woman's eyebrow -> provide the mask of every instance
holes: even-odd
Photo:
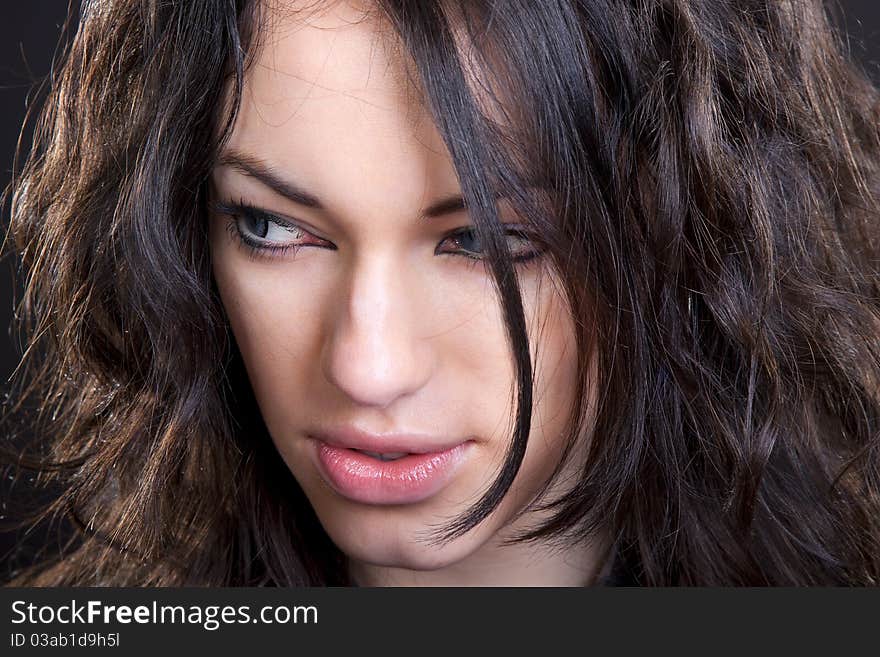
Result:
[[[291,181],[283,179],[274,172],[273,168],[258,158],[235,150],[225,150],[218,159],[217,165],[235,168],[244,174],[254,178],[280,195],[300,205],[321,210],[323,206],[317,197],[305,191],[299,186]]]
[[[217,166],[230,166],[246,175],[254,178],[280,195],[302,206],[324,210],[324,206],[316,196],[302,189],[299,185],[276,174],[274,168],[259,158],[233,149],[228,149],[223,152],[218,159]],[[466,209],[466,205],[461,195],[451,195],[437,201],[422,212],[422,217],[428,219],[456,213]],[[502,197],[498,196],[496,200]]]

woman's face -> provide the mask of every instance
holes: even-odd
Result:
[[[499,301],[466,212],[449,201],[461,193],[447,149],[387,44],[387,30],[343,2],[323,12],[271,14],[263,47],[247,78],[240,115],[213,178],[215,200],[223,207],[212,212],[210,237],[215,278],[260,409],[275,446],[305,492],[331,539],[357,564],[424,570],[444,568],[497,548],[506,533],[534,521],[526,515],[511,524],[512,516],[531,500],[559,460],[577,376],[572,320],[541,259],[534,257],[527,239],[515,233],[517,217],[500,201],[501,219],[509,225],[511,251],[523,258],[518,267],[536,375],[534,414],[527,454],[513,487],[489,518],[465,535],[441,547],[428,542],[427,534],[458,516],[482,495],[503,462],[513,427],[514,371]]]

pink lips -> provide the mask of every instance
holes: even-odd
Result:
[[[314,441],[319,469],[327,482],[342,496],[357,502],[380,505],[409,504],[422,501],[434,495],[447,485],[463,461],[470,442],[466,441],[449,446],[428,447],[425,440],[414,437],[382,437],[355,432],[344,432],[344,434],[316,437]],[[389,454],[403,452],[408,454],[394,460],[384,461],[358,450]]]

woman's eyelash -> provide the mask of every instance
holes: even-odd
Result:
[[[248,254],[253,259],[264,257],[267,253],[274,256],[278,256],[294,252],[300,248],[300,245],[293,244],[285,245],[270,245],[258,244],[245,235],[238,226],[238,221],[235,217],[230,215],[226,223],[226,230]]]
[[[515,245],[509,247],[512,261],[516,264],[525,262],[533,259],[540,255],[540,249],[536,247],[532,236],[523,227],[515,225],[504,225],[503,229],[505,238],[514,238],[520,241],[520,244],[525,246],[524,250],[518,250]],[[451,239],[460,241],[461,247],[458,253],[440,251],[439,244],[436,253],[441,254],[459,255],[473,261],[472,265],[484,260],[481,253],[465,246],[461,241],[476,240],[479,245],[478,239],[472,226],[457,229],[443,239],[441,244]]]
[[[226,216],[228,220],[226,226],[227,231],[247,252],[252,259],[263,257],[277,257],[287,254],[291,254],[305,246],[313,246],[318,244],[291,243],[287,244],[275,244],[254,239],[241,226],[241,220],[246,219],[264,222],[287,230],[298,231],[304,235],[311,235],[309,232],[293,223],[269,212],[250,205],[242,200],[236,204],[216,203],[213,208],[218,212]],[[326,248],[331,248],[328,243],[320,245]],[[315,240],[322,241],[315,236]]]

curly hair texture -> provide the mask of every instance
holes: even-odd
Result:
[[[532,374],[521,301],[490,199],[498,187],[541,227],[542,239],[563,284],[578,329],[579,399],[594,385],[601,393],[592,427],[583,401],[573,412],[569,441],[592,432],[577,486],[563,497],[542,500],[551,520],[521,540],[549,537],[574,541],[602,530],[614,539],[614,561],[632,582],[647,585],[862,585],[880,581],[880,94],[844,51],[821,0],[532,0],[413,2],[386,0],[376,5],[392,25],[450,152],[479,234],[485,238],[518,376],[517,422],[504,466],[478,503],[444,529],[441,540],[470,530],[495,509],[517,472],[528,440]],[[266,433],[213,282],[206,236],[208,176],[235,119],[244,77],[263,28],[259,3],[242,0],[169,1],[103,0],[83,2],[78,25],[56,67],[26,165],[13,182],[11,236],[28,282],[18,311],[28,346],[5,417],[11,457],[22,468],[36,468],[63,491],[41,517],[70,517],[80,530],[56,558],[14,573],[16,583],[80,585],[317,585],[349,583],[343,554],[330,541]],[[501,126],[484,111],[488,101],[511,118]],[[598,356],[596,380],[586,377],[593,346]],[[35,436],[23,453],[19,434]]]

